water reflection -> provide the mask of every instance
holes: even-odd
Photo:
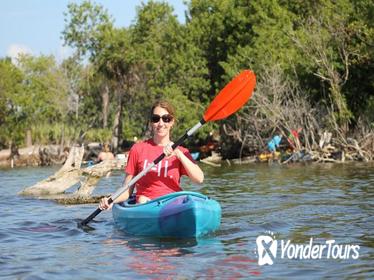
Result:
[[[174,279],[179,277],[213,279],[237,279],[245,277],[249,275],[262,275],[257,264],[257,260],[248,256],[248,245],[246,241],[237,242],[232,246],[227,242],[223,241],[217,237],[198,238],[186,239],[162,238],[139,237],[129,236],[121,232],[116,230],[111,238],[102,242],[107,246],[115,246],[123,249],[131,257],[126,265],[135,275],[155,279],[161,278]],[[233,248],[236,246],[242,247],[242,254],[236,249]]]

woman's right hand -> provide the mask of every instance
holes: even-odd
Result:
[[[108,203],[109,197],[105,197],[101,199],[99,204],[99,208],[102,210],[110,210],[112,208],[113,204],[113,203],[110,204]]]

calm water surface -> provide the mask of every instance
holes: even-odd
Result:
[[[212,236],[197,240],[179,240],[133,237],[118,230],[114,225],[110,212],[101,213],[91,225],[94,230],[86,231],[77,228],[77,221],[84,218],[96,209],[96,205],[63,206],[51,201],[18,196],[17,192],[54,173],[57,168],[26,168],[10,170],[0,170],[0,212],[1,216],[0,237],[0,278],[9,279],[112,279],[116,277],[136,279],[243,279],[252,278],[281,279],[360,278],[365,279],[374,278],[374,164],[357,164],[339,165],[300,165],[286,166],[259,164],[215,168],[203,166],[206,179],[203,185],[194,185],[185,180],[183,184],[186,190],[197,191],[213,197],[221,203],[223,213],[221,229]],[[281,256],[281,241],[289,241],[294,244],[308,245],[312,237],[314,244],[321,245],[330,240],[335,240],[335,244],[351,244],[360,246],[358,259],[327,259],[325,250],[322,259],[291,259]],[[256,239],[260,235],[267,235],[278,241],[278,250],[273,265],[259,266]],[[123,175],[119,172],[99,183],[96,193],[111,193],[119,186]]]

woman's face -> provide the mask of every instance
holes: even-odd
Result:
[[[170,135],[170,131],[172,127],[174,124],[174,120],[166,109],[156,106],[153,111],[153,115],[151,121],[152,130],[154,134],[154,136],[161,137],[169,136]]]

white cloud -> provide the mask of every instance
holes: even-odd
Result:
[[[28,47],[24,45],[17,44],[13,44],[9,46],[7,50],[7,56],[11,57],[13,63],[17,64],[17,59],[20,54],[32,54],[32,50]]]

